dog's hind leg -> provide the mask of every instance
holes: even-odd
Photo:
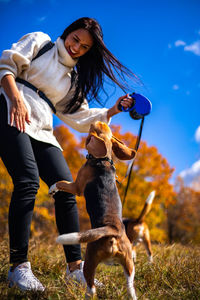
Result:
[[[91,243],[87,245],[87,247],[85,257],[85,261],[83,269],[84,276],[86,280],[87,284],[87,288],[85,296],[86,299],[91,299],[89,298],[95,299],[96,297],[96,288],[94,283],[95,273],[96,268],[99,262],[97,258],[98,257],[94,255],[94,249],[91,245],[95,243]]]
[[[134,262],[136,262],[137,255],[136,254],[136,247],[134,246],[132,246],[132,257]]]
[[[132,267],[130,264],[127,269],[127,265],[125,266],[124,267],[124,272],[127,282],[127,291],[131,299],[136,300],[137,300],[137,299],[134,286],[134,282],[135,270],[134,265],[132,260]]]
[[[149,230],[146,230],[144,234],[143,241],[148,257],[150,263],[154,262],[153,261],[152,251],[151,246],[150,237]]]
[[[130,298],[134,300],[137,300],[136,293],[135,294],[134,281],[135,271],[133,259],[132,257],[131,244],[127,243],[123,245],[124,251],[120,253],[119,258],[119,260],[124,269],[124,273],[127,281],[127,291],[129,295]]]

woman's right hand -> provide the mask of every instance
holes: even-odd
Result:
[[[1,84],[4,90],[11,101],[12,103],[10,113],[10,123],[12,127],[15,121],[15,124],[17,129],[22,132],[25,132],[25,127],[26,121],[29,125],[31,122],[29,116],[28,111],[19,91],[15,81],[15,79],[12,75],[8,74],[3,77],[1,81]]]
[[[118,108],[119,103],[126,109],[130,107],[131,107],[132,103],[133,103],[133,99],[127,94],[123,96],[122,96],[116,101],[115,105],[108,110],[107,115],[108,120],[113,116],[121,112],[123,110],[119,110],[119,106]]]
[[[30,122],[28,111],[25,105],[23,100],[21,99],[21,95],[20,95],[16,98],[12,99],[12,104],[10,112],[10,125],[13,126],[14,121],[16,126],[16,127],[19,131],[24,132],[25,132],[25,125],[26,121],[29,125],[31,121]]]

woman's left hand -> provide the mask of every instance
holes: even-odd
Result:
[[[122,111],[118,108],[119,103],[126,109],[127,109],[132,106],[133,102],[133,99],[127,94],[125,95],[120,97],[116,102],[114,106],[109,109],[107,115],[108,119],[116,114],[117,114]]]

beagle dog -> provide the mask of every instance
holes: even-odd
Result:
[[[149,231],[148,226],[144,221],[145,218],[151,209],[152,203],[155,196],[155,191],[152,191],[149,195],[141,212],[139,217],[136,219],[123,219],[123,222],[126,229],[126,233],[132,245],[132,251],[134,262],[136,262],[136,247],[139,243],[143,242],[144,245],[149,259],[149,262],[153,262],[152,251],[151,246],[150,235]]]
[[[122,218],[122,208],[121,201],[119,196],[115,178],[116,174],[114,165],[112,160],[113,152],[119,160],[127,160],[132,159],[135,155],[135,150],[129,148],[122,142],[113,136],[109,126],[105,123],[98,121],[90,126],[89,134],[86,140],[86,148],[88,152],[86,163],[80,168],[75,182],[59,181],[50,188],[50,194],[54,193],[59,190],[78,195],[84,194],[86,202],[86,208],[90,218],[92,229],[82,232],[77,232],[61,235],[57,238],[57,242],[63,244],[70,244],[87,243],[84,266],[83,270],[87,285],[86,297],[93,297],[96,293],[96,289],[94,283],[95,269],[100,262],[104,262],[111,261],[120,263],[123,267],[125,276],[127,281],[127,290],[130,298],[136,300],[136,295],[134,287],[134,277],[135,271],[132,256],[132,246],[126,234]]]

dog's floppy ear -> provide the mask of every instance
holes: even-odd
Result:
[[[106,145],[104,140],[95,134],[93,133],[91,134],[90,134],[86,140],[86,148],[88,151],[88,153],[92,154],[94,157],[99,158],[105,157],[107,153],[107,150]]]
[[[112,149],[117,158],[121,160],[128,160],[133,159],[136,153],[136,151],[135,150],[128,147],[121,141],[115,137],[113,135],[111,139],[112,143]]]

